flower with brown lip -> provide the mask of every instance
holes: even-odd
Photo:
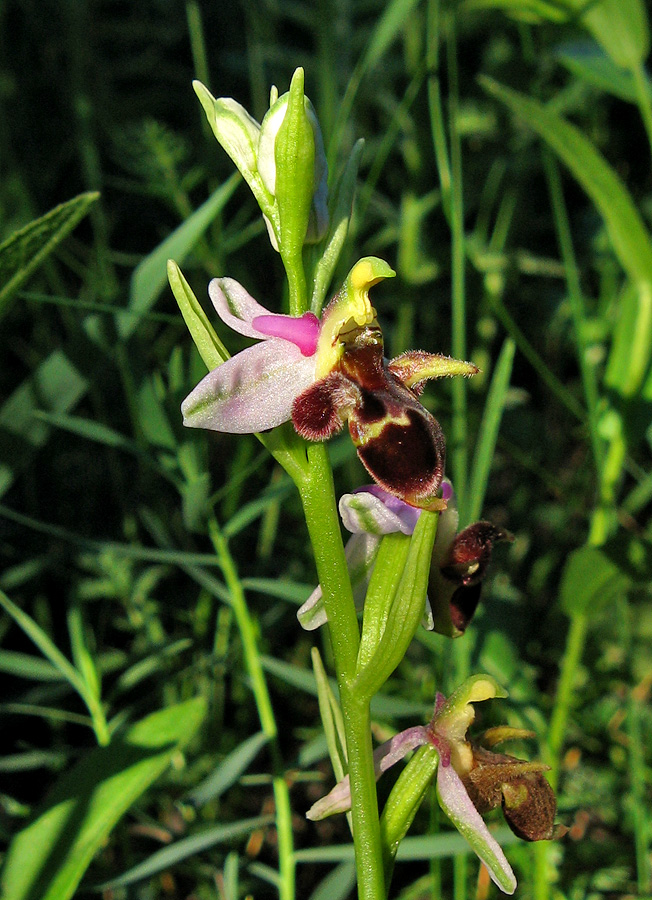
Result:
[[[395,274],[383,260],[368,256],[354,266],[341,288],[325,310],[321,319],[308,312],[300,316],[274,315],[257,303],[234,279],[213,279],[208,290],[220,317],[238,333],[260,340],[211,371],[181,404],[186,426],[238,433],[263,431],[291,420],[297,433],[308,440],[327,440],[347,423],[359,457],[371,476],[385,491],[414,506],[441,510],[445,505],[438,496],[444,470],[445,444],[440,424],[417,399],[423,381],[451,375],[472,375],[478,371],[476,366],[438,354],[411,351],[390,362],[384,359],[383,337],[367,292],[376,282]]]

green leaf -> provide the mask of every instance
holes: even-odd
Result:
[[[0,247],[0,318],[7,309],[10,299],[24,282],[44,260],[74,228],[100,196],[98,192],[89,192],[80,195],[56,207],[41,217],[33,221],[7,239]]]
[[[634,70],[645,61],[649,52],[650,39],[647,15],[642,0],[571,0],[469,0],[465,6],[469,9],[501,9],[512,17],[533,23],[548,21],[560,23],[576,21],[590,32],[617,66]]]
[[[35,620],[22,610],[0,590],[0,604],[22,630],[33,642],[61,675],[79,694],[87,705],[93,705],[93,698],[88,686],[83,679],[78,671],[55,645],[51,639]]]
[[[318,649],[314,647],[311,653],[317,689],[320,714],[330,757],[336,781],[339,782],[344,776],[348,767],[348,762],[343,718],[340,706],[332,688],[323,665]]]
[[[58,668],[50,662],[34,655],[21,652],[1,649],[0,654],[0,672],[4,672],[17,677],[40,681],[61,681],[64,677]]]
[[[608,556],[602,549],[590,545],[586,545],[570,553],[563,570],[560,588],[560,604],[565,613],[570,616],[585,614],[597,614],[602,606],[631,585],[631,580],[618,561]]]
[[[383,12],[375,27],[361,63],[361,70],[365,72],[376,65],[380,60],[388,48],[399,35],[403,35],[406,21],[417,4],[417,0],[392,0],[384,6]]]
[[[361,668],[356,678],[356,689],[362,696],[373,697],[402,660],[423,616],[431,563],[432,551],[437,530],[438,514],[423,509],[411,538],[406,563],[388,615],[385,628],[380,639],[376,642],[373,654]]]
[[[469,488],[468,523],[475,522],[480,517],[490,475],[490,472],[506,398],[509,388],[516,343],[509,337],[504,342],[493,375],[484,408],[475,449]],[[460,523],[461,528],[467,523]]]
[[[602,216],[614,249],[625,270],[635,282],[652,282],[652,247],[647,229],[622,181],[588,139],[575,127],[537,101],[503,86],[484,76],[480,81],[488,92],[504,103],[531,128],[543,138],[567,166],[589,196]]]
[[[401,583],[409,554],[411,541],[410,536],[399,532],[387,534],[382,537],[375,559],[364,602],[363,620],[358,658],[358,669],[362,670],[371,660],[385,631],[389,615]]]
[[[646,10],[642,0],[601,0],[587,3],[586,0],[568,0],[569,5],[575,13],[580,13],[580,23],[588,29],[616,65],[632,70],[643,64],[649,53],[650,47],[649,27]]]
[[[606,385],[624,398],[632,398],[637,394],[641,387],[649,367],[652,354],[652,283],[628,284],[618,304],[618,316],[604,379]]]
[[[187,797],[187,801],[195,805],[200,806],[220,796],[233,784],[248,767],[258,753],[269,741],[269,736],[259,731],[244,741],[229,754],[210,775],[190,792]]]
[[[356,881],[356,872],[354,863],[345,861],[332,870],[317,886],[307,900],[346,900],[350,895],[352,889]]]
[[[29,825],[16,835],[8,850],[2,877],[3,900],[68,900],[74,893],[91,860],[121,816],[166,769],[174,756],[194,735],[205,717],[206,707],[203,698],[196,698],[150,715],[132,726],[108,746],[93,750],[58,781],[45,807]]]
[[[117,878],[99,885],[98,889],[105,890],[126,885],[166,870],[180,861],[212,847],[219,843],[226,842],[266,827],[274,823],[274,816],[261,816],[223,825],[217,825],[178,841],[154,853],[147,859]]]
[[[361,139],[356,142],[349,156],[344,170],[335,189],[329,222],[329,229],[322,249],[320,244],[320,257],[314,272],[310,310],[320,317],[327,291],[348,233],[353,205],[358,171],[365,142]]]
[[[387,800],[380,821],[381,837],[386,876],[390,874],[399,845],[409,829],[437,770],[439,755],[434,746],[424,746],[417,749],[409,763],[401,772]]]
[[[126,339],[132,334],[145,314],[150,311],[167,282],[166,267],[168,259],[175,258],[182,263],[210,224],[224,207],[241,180],[235,173],[220,186],[204,203],[150,253],[137,267],[132,275],[128,308],[117,317],[117,331],[121,338]]]
[[[500,9],[514,19],[534,24],[549,21],[560,23],[568,22],[569,16],[568,4],[563,0],[467,0],[464,7],[471,10]]]
[[[613,61],[594,40],[583,40],[562,45],[555,50],[555,57],[567,70],[593,87],[636,105],[638,101],[635,80],[631,72],[617,65]],[[647,82],[648,93],[652,94],[652,86],[648,77]]]

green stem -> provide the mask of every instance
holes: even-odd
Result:
[[[581,289],[579,272],[575,257],[569,220],[564,199],[559,169],[550,152],[544,149],[543,160],[551,198],[551,202],[558,234],[558,239],[564,266],[573,320],[578,360],[588,412],[588,421],[595,466],[598,473],[602,470],[604,462],[604,446],[598,432],[598,417],[599,393],[595,370],[589,361],[588,344],[585,335],[586,313]]]
[[[288,281],[289,297],[289,313],[294,316],[301,316],[308,308],[309,300],[301,250],[290,252],[281,247],[281,253]]]
[[[352,803],[351,812],[357,875],[359,900],[385,900],[387,895],[384,874],[375,776],[374,772],[369,703],[340,686],[340,697],[345,729]]]
[[[353,689],[360,637],[339,523],[331,468],[326,447],[317,442],[307,448],[309,467],[308,475],[298,484],[328,618],[345,731],[352,799],[352,825],[355,850],[359,900],[382,900],[386,898],[371,739],[369,700]]]
[[[359,642],[359,631],[348,570],[342,540],[331,468],[326,447],[323,443],[313,443],[307,449],[309,468],[307,476],[298,484],[328,618],[338,680],[352,680],[355,674]]]
[[[273,787],[279,859],[279,900],[295,900],[295,865],[291,813],[288,784],[283,776],[283,765],[278,740],[278,731],[257,644],[256,629],[248,608],[245,594],[226,540],[214,518],[209,521],[209,532],[229,593],[230,601],[242,643],[245,663],[263,732],[269,739],[274,772]]]
[[[571,708],[577,670],[581,660],[587,633],[588,619],[586,613],[579,613],[572,616],[568,632],[555,703],[549,727],[547,745],[547,761],[550,766],[549,780],[554,790],[558,787],[561,757],[567,724]]]
[[[582,658],[588,627],[588,617],[583,613],[573,615],[568,632],[555,703],[548,732],[546,761],[550,766],[548,778],[554,791],[558,789],[561,759],[567,724],[571,708],[577,670]],[[551,862],[548,843],[541,841],[534,845],[534,900],[549,900],[552,877],[550,870]]]

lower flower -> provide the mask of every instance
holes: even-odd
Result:
[[[432,747],[438,756],[436,780],[439,805],[485,865],[495,883],[506,893],[513,893],[516,887],[516,878],[501,848],[489,831],[480,814],[501,807],[507,823],[515,834],[526,840],[548,840],[560,835],[565,829],[554,825],[556,798],[544,774],[548,767],[540,763],[528,762],[488,749],[504,741],[533,736],[531,732],[508,727],[493,728],[486,732],[482,744],[469,741],[466,735],[475,715],[472,703],[507,695],[488,674],[469,678],[447,699],[438,693],[432,719],[427,726],[415,726],[400,733],[376,749],[374,759],[376,778],[412,751],[422,746]],[[307,813],[309,819],[318,820],[333,814],[349,810],[351,806],[350,782],[347,775],[329,794],[315,803]]]

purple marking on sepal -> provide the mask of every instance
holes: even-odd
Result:
[[[312,356],[315,352],[319,335],[320,322],[316,315],[311,312],[307,312],[299,317],[274,314],[256,316],[251,323],[252,327],[262,334],[272,337],[277,337],[294,343],[300,350],[303,356]]]
[[[369,493],[381,500],[387,509],[401,520],[409,531],[405,533],[412,534],[422,510],[406,503],[399,498],[392,495],[376,484],[370,485],[352,490],[354,494],[365,492]]]
[[[446,479],[442,481],[441,489],[442,495],[442,499],[448,501],[454,496],[454,492],[451,484]]]

